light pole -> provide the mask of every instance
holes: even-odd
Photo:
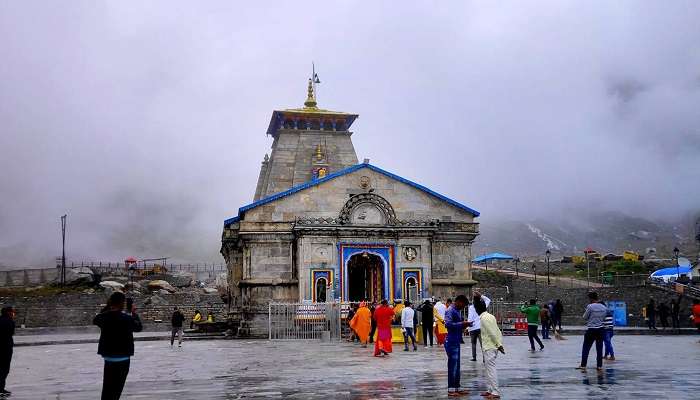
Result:
[[[679,258],[679,249],[676,247],[675,246],[673,250],[677,272],[677,276],[676,280],[677,282],[680,278]]]
[[[550,283],[550,257],[551,253],[549,249],[547,249],[545,253],[546,258],[547,270],[547,284],[549,287]]]
[[[590,253],[586,251],[585,253],[587,266],[587,287],[590,288],[590,260],[589,255]]]
[[[516,277],[518,277],[518,265],[519,261],[520,261],[518,257],[517,256],[514,260],[515,264],[515,267]]]
[[[535,289],[535,298],[537,301],[538,297],[538,292],[537,281],[536,266],[536,262],[533,262],[533,267],[532,265],[534,275]]]
[[[66,267],[65,252],[65,236],[66,232],[67,214],[61,216],[62,241],[62,248],[61,271],[61,286],[65,286],[65,271]]]

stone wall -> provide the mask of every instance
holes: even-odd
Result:
[[[642,309],[648,302],[650,298],[654,298],[657,303],[664,302],[670,306],[670,301],[679,297],[654,288],[642,285],[626,286],[594,288],[603,301],[622,301],[627,304],[628,326],[644,326],[645,322],[642,316]],[[522,303],[536,296],[534,280],[521,278],[489,272],[473,271],[473,278],[479,282],[475,287],[495,300],[501,299],[506,302]],[[537,289],[538,304],[551,300],[561,299],[565,309],[563,323],[570,325],[583,325],[582,315],[588,302],[587,296],[589,288],[563,288],[544,284],[538,280]],[[689,319],[692,301],[685,297],[681,304],[681,326],[690,326]]]
[[[60,277],[60,270],[57,268],[44,268],[42,269],[26,269],[18,270],[0,271],[0,287],[21,287],[45,285],[57,281]]]
[[[92,319],[104,306],[108,297],[103,291],[92,294],[76,293],[70,293],[47,296],[26,296],[0,297],[0,304],[14,306],[17,310],[16,320],[18,325],[24,324],[27,328],[42,327],[83,326],[92,324]],[[178,293],[154,297],[149,295],[126,295],[133,298],[144,325],[152,327],[162,324],[169,325],[174,306],[178,306],[184,313],[187,319],[191,318],[195,309],[199,309],[202,313],[213,312],[217,321],[226,321],[228,308],[223,302],[218,294]],[[156,320],[164,321],[159,324]]]

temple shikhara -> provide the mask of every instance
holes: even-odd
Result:
[[[359,163],[351,138],[351,128],[358,115],[318,108],[313,83],[310,79],[305,107],[273,111],[267,132],[273,139],[270,155],[264,156],[252,203],[239,208],[237,215],[224,221],[221,252],[228,266],[232,310],[255,329],[256,319],[266,318],[269,301],[309,302],[410,299],[414,301],[427,296],[446,297],[461,293],[468,294],[473,283],[470,267],[472,242],[478,234],[477,211],[418,184],[367,162]]]

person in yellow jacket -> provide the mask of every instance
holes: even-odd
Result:
[[[212,312],[210,311],[207,316],[207,323],[214,323],[214,316]]]
[[[202,319],[202,315],[200,311],[199,310],[195,310],[195,312],[192,318],[190,326],[190,329],[193,329],[195,324],[199,323]]]

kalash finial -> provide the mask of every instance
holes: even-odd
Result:
[[[307,98],[304,104],[306,108],[317,108],[317,103],[315,97],[312,78],[308,80]]]
[[[323,154],[321,144],[318,144],[316,148],[316,152],[315,155],[318,162],[319,160],[319,162],[323,160]]]

